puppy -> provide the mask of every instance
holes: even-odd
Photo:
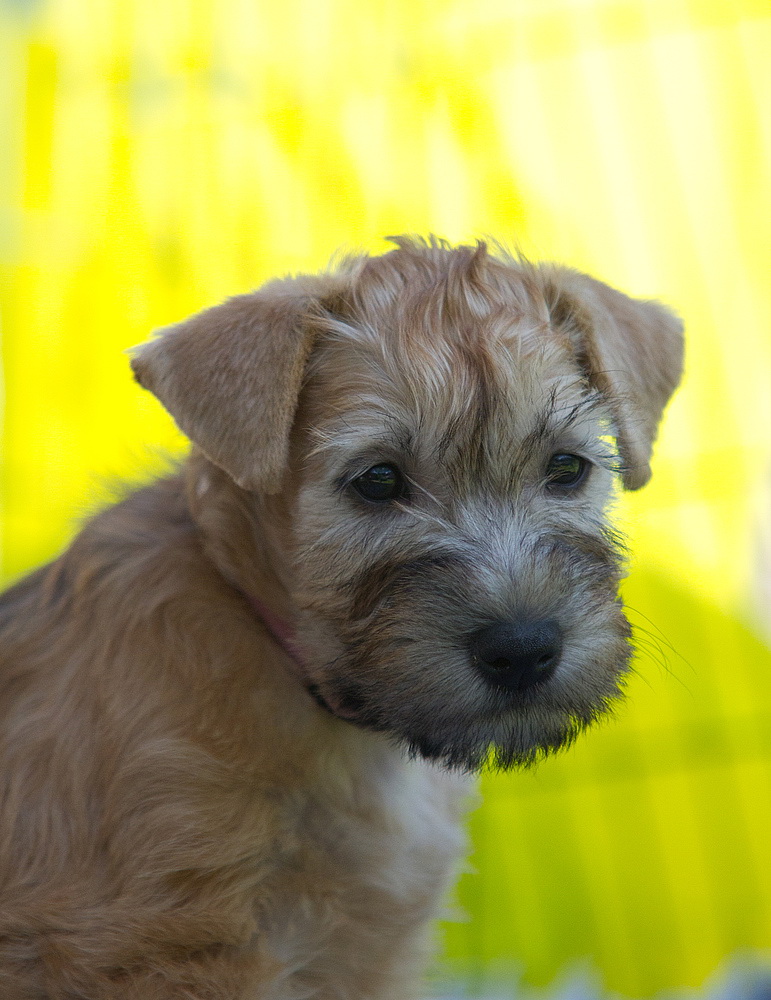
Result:
[[[139,382],[162,401],[194,445],[180,472],[140,491],[93,519],[60,558],[12,587],[0,602],[0,995],[6,1000],[404,1000],[418,996],[430,925],[465,845],[460,826],[472,771],[521,765],[566,745],[619,696],[630,654],[629,630],[618,595],[623,556],[605,513],[617,477],[630,490],[645,485],[658,419],[682,372],[682,326],[662,305],[630,299],[587,276],[554,265],[535,266],[486,249],[404,238],[385,256],[351,258],[334,273],[275,281],[168,329],[137,352],[132,363]]]

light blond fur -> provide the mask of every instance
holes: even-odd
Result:
[[[136,354],[137,379],[160,398],[196,446],[184,468],[94,518],[59,559],[19,583],[0,599],[0,996],[5,1000],[405,1000],[418,996],[430,926],[464,849],[460,821],[471,789],[464,774],[491,758],[508,767],[565,744],[618,696],[628,658],[628,630],[617,594],[622,562],[604,517],[617,464],[627,488],[644,484],[660,413],[681,374],[680,324],[659,305],[632,300],[583,275],[433,241],[399,240],[397,249],[381,258],[353,258],[333,274],[275,282],[169,329]],[[485,622],[534,613],[558,619],[565,646],[553,680],[520,697],[491,693],[466,650],[466,637]],[[383,461],[402,466],[410,496],[374,510],[354,494],[355,478]],[[593,469],[585,487],[569,498],[549,490],[543,470],[554,450],[584,454]],[[290,626],[298,662],[270,634],[255,607]],[[609,434],[616,435],[621,460],[614,461]]]

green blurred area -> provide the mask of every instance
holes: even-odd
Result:
[[[645,607],[645,619],[632,610],[629,617],[643,633],[627,700],[617,717],[585,737],[567,753],[518,775],[489,775],[483,782],[484,804],[472,817],[475,852],[470,860],[476,871],[461,881],[459,903],[472,919],[448,926],[448,952],[499,974],[501,959],[517,955],[532,983],[545,986],[553,982],[556,967],[572,967],[588,956],[603,973],[605,987],[629,996],[643,996],[684,984],[698,985],[717,964],[715,958],[751,949],[768,950],[771,921],[771,868],[767,862],[771,809],[771,727],[768,720],[770,651],[749,628],[653,571],[639,565],[623,591],[631,609]]]

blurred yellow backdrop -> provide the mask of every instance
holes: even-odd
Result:
[[[0,555],[5,579],[53,555],[73,532],[77,518],[108,494],[105,481],[158,469],[185,445],[155,401],[132,383],[123,351],[160,326],[283,272],[322,268],[337,247],[383,250],[386,234],[431,231],[455,241],[491,234],[537,258],[561,259],[638,295],[660,297],[683,313],[688,331],[687,377],[666,418],[651,486],[618,506],[635,557],[626,595],[642,646],[626,707],[568,754],[527,773],[485,778],[485,805],[473,817],[474,855],[457,900],[470,919],[444,926],[446,967],[481,987],[494,974],[544,986],[577,961],[597,970],[606,987],[634,997],[701,982],[730,954],[771,948],[771,658],[760,592],[771,576],[769,481],[771,474],[771,5],[768,0],[290,0],[0,0],[0,305],[4,390]]]

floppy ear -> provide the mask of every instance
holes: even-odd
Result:
[[[666,404],[680,380],[683,363],[683,325],[679,318],[659,302],[633,299],[588,276],[558,267],[548,277],[547,302],[554,325],[568,335],[576,355],[590,382],[607,399],[615,422],[624,486],[632,491],[644,486],[651,476],[650,460],[659,422]]]
[[[318,311],[320,295],[330,278],[291,279],[273,282],[253,293],[238,296],[178,324],[162,329],[156,339],[136,349],[131,363],[137,382],[157,396],[181,429],[214,463],[224,469],[240,486],[251,491],[277,492],[288,457],[289,437],[308,356],[313,346],[311,315]]]

